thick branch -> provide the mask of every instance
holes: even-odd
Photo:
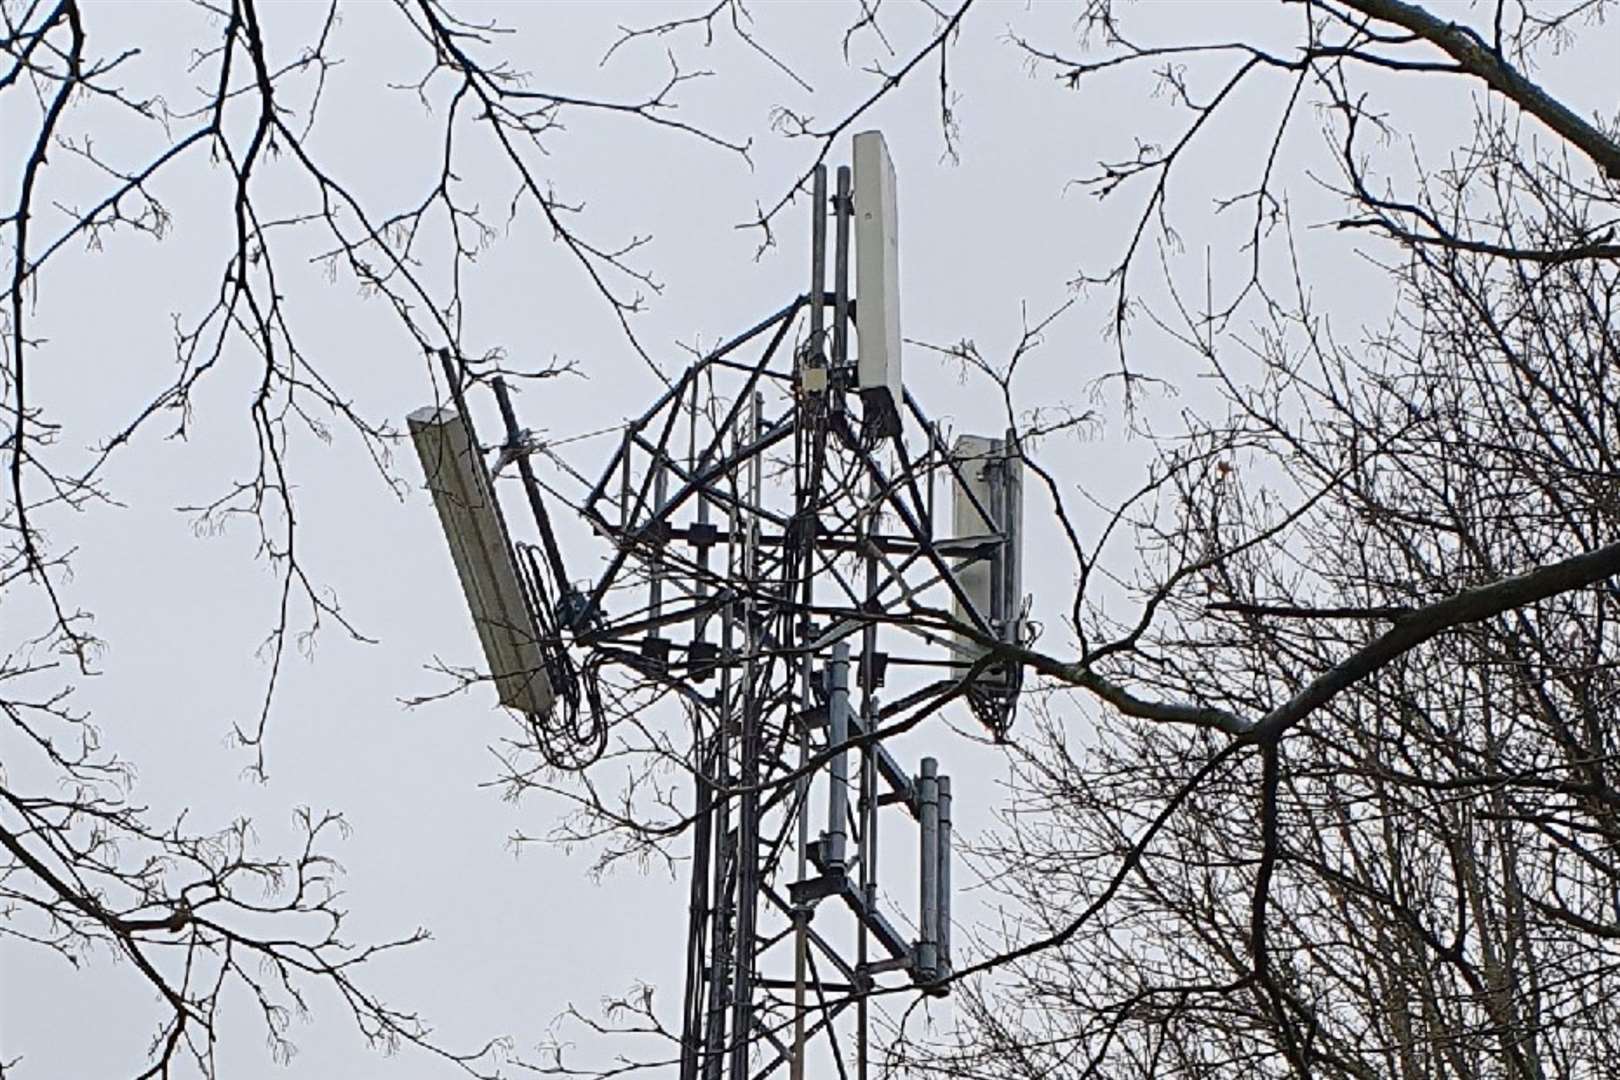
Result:
[[[1338,694],[1424,642],[1454,627],[1483,620],[1561,594],[1590,586],[1620,573],[1620,541],[1584,554],[1487,585],[1463,591],[1402,618],[1384,634],[1346,660],[1319,676],[1293,697],[1263,717],[1248,736],[1261,743],[1272,740]]]
[[[1028,649],[1000,645],[999,651],[1045,675],[1092,692],[1125,715],[1153,721],[1210,727],[1252,742],[1269,743],[1329,700],[1395,659],[1445,631],[1479,621],[1552,597],[1596,584],[1620,572],[1620,546],[1620,542],[1484,586],[1473,588],[1400,616],[1388,631],[1342,662],[1323,673],[1293,697],[1255,722],[1224,709],[1204,705],[1144,699],[1087,667],[1060,661]]]
[[[1379,20],[1402,26],[1449,54],[1465,72],[1479,78],[1524,109],[1581,150],[1611,179],[1620,180],[1620,143],[1566,107],[1525,76],[1470,28],[1438,17],[1422,7],[1399,0],[1344,0],[1347,6]]]

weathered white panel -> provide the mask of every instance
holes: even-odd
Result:
[[[881,132],[869,131],[853,136],[854,208],[854,231],[856,266],[857,379],[862,391],[886,389],[896,411],[902,403],[901,336],[899,317],[898,244],[895,172]]]
[[[547,715],[553,703],[553,694],[538,641],[538,631],[523,589],[521,577],[496,506],[486,470],[456,409],[429,406],[409,414],[407,422],[492,676],[502,704],[535,715]]]
[[[1008,539],[994,557],[961,562],[955,566],[955,578],[981,615],[985,616],[1004,640],[1014,640],[1022,605],[1021,568],[1022,504],[1022,479],[1020,462],[1008,457],[1004,441],[976,435],[958,436],[951,452],[963,480],[952,482],[952,538],[959,540],[1005,535]],[[956,650],[960,659],[971,660],[982,654],[984,648],[959,635]],[[973,620],[953,598],[953,614],[966,624]]]

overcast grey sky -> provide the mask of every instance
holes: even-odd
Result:
[[[178,508],[208,500],[251,467],[251,362],[225,366],[201,391],[191,437],[167,441],[153,428],[116,459],[107,483],[123,503],[47,522],[53,544],[78,548],[72,590],[108,644],[97,678],[78,680],[77,701],[96,714],[109,742],[140,766],[137,795],[160,821],[184,810],[199,829],[251,814],[267,849],[289,843],[292,807],[341,809],[354,829],[340,849],[352,941],[431,929],[433,941],[378,962],[369,978],[391,1003],[420,1010],[453,1048],[505,1033],[528,1051],[570,1002],[590,1012],[602,996],[651,982],[668,1017],[677,1016],[685,916],[684,882],[659,866],[591,877],[592,851],[507,845],[512,833],[545,834],[562,808],[542,800],[502,801],[490,747],[513,729],[484,690],[409,711],[400,699],[445,689],[430,663],[475,664],[477,647],[431,507],[408,454],[395,463],[410,492],[399,499],[349,434],[294,442],[304,562],[374,645],[327,625],[283,673],[268,733],[266,784],[244,775],[252,756],[228,740],[233,723],[252,724],[268,671],[256,650],[274,620],[275,582],[244,523],[204,536]],[[871,60],[894,61],[870,32],[840,47],[854,4],[755,2],[753,32],[814,89],[810,93],[729,32],[635,41],[601,64],[621,25],[652,24],[702,4],[479,4],[470,9],[514,28],[499,48],[546,90],[630,99],[657,89],[670,62],[716,74],[681,87],[679,119],[752,145],[751,159],[627,117],[577,112],[549,141],[543,173],[564,200],[584,203],[579,230],[606,244],[650,234],[640,258],[664,286],[632,324],[665,371],[773,311],[802,289],[807,255],[802,206],[778,220],[777,246],[756,257],[759,233],[735,227],[778,199],[807,165],[810,145],[772,132],[778,105],[828,121],[872,92]],[[1010,34],[1078,52],[1070,5],[987,3],[970,14],[949,60],[960,160],[944,153],[936,69],[923,70],[853,127],[884,130],[899,178],[903,333],[926,342],[974,341],[985,357],[1003,356],[1019,338],[1023,305],[1036,320],[1071,296],[1070,280],[1111,266],[1134,226],[1138,192],[1102,204],[1069,183],[1182,122],[1143,71],[1072,93],[1026,62]],[[163,243],[125,236],[62,262],[40,288],[34,325],[46,337],[33,393],[67,428],[62,443],[87,448],[119,428],[171,371],[171,319],[204,306],[229,244],[223,177],[201,156],[170,173],[157,190],[176,218]],[[466,283],[469,351],[501,345],[515,367],[574,362],[582,376],[534,383],[518,401],[525,421],[553,440],[612,427],[645,407],[659,386],[604,304],[531,214],[523,214],[483,252]],[[390,4],[348,6],[330,49],[340,57],[310,143],[335,173],[386,210],[418,194],[437,169],[431,119],[410,91],[423,60]],[[0,941],[0,1050],[25,1078],[121,1076],[142,1060],[156,1017],[146,984],[103,955],[76,972],[52,955]],[[434,397],[426,363],[384,307],[299,261],[313,242],[282,256],[303,343],[369,418],[395,420]],[[1020,407],[1098,408],[1098,428],[1045,449],[1050,466],[1104,499],[1134,486],[1147,448],[1128,434],[1116,393],[1093,383],[1116,363],[1100,292],[1056,322],[1018,385]],[[1190,282],[1213,250],[1216,287],[1241,268],[1242,221],[1210,215],[1211,200],[1249,188],[1286,86],[1256,83],[1224,116],[1172,184],[1170,210],[1184,231],[1171,263]],[[431,1077],[450,1071],[420,1054],[388,1059],[366,1051],[338,1002],[318,991],[291,1033],[300,1053],[288,1070],[270,1061],[251,1002],[234,997],[220,1048],[221,1076]],[[1305,172],[1331,173],[1317,116],[1295,123],[1281,151],[1303,255],[1340,329],[1382,319],[1391,302],[1378,267],[1304,228],[1330,217],[1335,203]],[[91,46],[140,43],[125,85],[187,102],[186,53],[218,29],[196,7],[147,0],[86,6]],[[1195,24],[1280,45],[1298,17],[1269,3],[1134,4],[1131,23],[1146,37],[1184,34]],[[933,414],[963,430],[998,430],[1005,422],[986,386],[915,348],[907,353],[908,384]],[[1026,580],[1050,649],[1063,652],[1072,573],[1033,494]],[[997,800],[997,757],[941,726],[911,737],[956,773],[960,823],[983,828]],[[1549,63],[1540,76],[1587,110],[1614,110],[1612,27]],[[1459,138],[1479,97],[1459,82],[1415,102],[1394,78],[1379,84],[1417,145]],[[1137,367],[1173,381],[1178,395],[1150,398],[1138,422],[1164,427],[1205,400],[1190,358],[1144,328],[1133,342]],[[469,139],[460,174],[497,222],[514,186]],[[323,8],[287,0],[263,5],[273,49],[294,50]],[[909,55],[933,30],[924,5],[888,3],[880,25],[898,55]],[[562,541],[573,565],[590,569],[605,552],[574,520],[564,520]],[[104,153],[138,155],[154,133],[97,129]],[[589,475],[609,454],[611,438],[570,443],[567,457]],[[0,118],[6,205],[15,200],[16,151]],[[266,198],[292,208],[308,194],[269,175]],[[1095,711],[1073,706],[1074,733],[1084,739]],[[1157,256],[1140,269],[1142,290],[1156,293]],[[1112,566],[1128,575],[1132,553],[1122,547]]]

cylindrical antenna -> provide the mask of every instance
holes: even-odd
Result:
[[[834,645],[828,669],[828,695],[829,743],[834,752],[829,766],[828,823],[825,850],[828,869],[842,868],[846,862],[848,787],[848,753],[841,748],[849,739],[849,664],[850,646],[844,641]]]
[[[630,510],[631,475],[631,458],[636,430],[634,424],[626,425],[622,438],[621,457],[621,479],[619,505],[619,529],[628,536],[630,527],[629,516]]]
[[[698,571],[694,577],[694,594],[700,602],[694,615],[691,640],[695,646],[705,641],[705,630],[709,616],[701,602],[707,595],[708,589],[707,585],[710,544],[704,543],[697,548]],[[699,409],[699,379],[693,378],[692,383],[692,393],[690,407],[689,444],[687,466],[688,475],[697,476],[698,445],[697,440],[697,420]],[[700,527],[706,527],[710,521],[710,502],[701,491],[696,494],[696,517]],[[688,672],[692,671],[689,654]]]
[[[992,572],[990,582],[990,610],[984,614],[989,616],[990,626],[1005,639],[1006,583],[1007,558],[1009,549],[1007,534],[1007,500],[1005,461],[999,441],[991,440],[990,445],[980,462],[989,483],[989,509],[993,519],[989,524],[991,529],[1002,537],[991,563]]]
[[[1020,644],[1022,606],[1023,598],[1021,594],[1022,500],[1020,494],[1022,471],[1017,430],[1009,426],[1003,446],[1002,475],[1003,496],[1001,532],[1006,536],[1002,563],[1006,612],[1005,624],[1002,633],[1003,640],[1015,644]]]
[[[649,635],[653,638],[661,637],[658,621],[662,613],[663,581],[665,574],[664,562],[660,554],[649,559],[649,617],[654,625]],[[663,515],[668,499],[668,473],[664,454],[658,454],[654,460],[654,515]]]
[[[938,817],[937,908],[938,913],[936,929],[938,950],[937,963],[940,978],[949,975],[951,968],[951,878],[950,868],[952,847],[952,810],[951,779],[947,776],[940,776],[937,781]]]
[[[931,441],[928,455],[931,465],[926,474],[926,507],[928,518],[927,528],[930,539],[937,538],[935,503],[938,475],[941,471],[939,459],[943,452],[944,443],[937,421],[927,426],[931,436]]]
[[[808,356],[810,362],[817,366],[824,366],[826,362],[824,307],[826,284],[827,171],[825,165],[817,165],[813,171],[812,184],[812,222],[810,308],[810,336]]]
[[[938,973],[939,857],[940,824],[939,819],[939,799],[936,758],[923,757],[917,786],[920,817],[920,870],[919,937],[916,948],[916,978],[921,982],[932,982]]]

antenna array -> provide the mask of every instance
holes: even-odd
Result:
[[[604,572],[585,590],[570,587],[503,388],[497,386],[509,432],[502,460],[516,456],[547,558],[518,559],[506,543],[510,569],[541,627],[545,687],[576,703],[578,677],[561,639],[590,655],[580,671],[614,663],[679,695],[691,722],[692,852],[680,1072],[681,1080],[757,1080],[785,1067],[799,1080],[811,1059],[830,1063],[840,1077],[867,1077],[874,993],[909,986],[940,994],[950,973],[952,785],[931,756],[908,768],[889,742],[960,697],[998,738],[1012,720],[1021,671],[994,648],[1023,635],[1019,569],[1020,471],[1015,441],[962,437],[952,446],[901,383],[894,175],[880,134],[855,136],[855,170],[840,166],[830,195],[825,167],[814,172],[810,286],[805,294],[692,365],[626,431],[582,506],[586,520],[613,545]],[[447,503],[489,488],[432,479],[473,464],[445,453],[455,439],[417,440],[476,622],[510,607],[476,579],[491,543],[458,540],[454,530],[481,515]],[[510,620],[495,629],[479,623],[492,674],[508,699],[515,659],[535,653]],[[563,729],[599,745],[601,726],[573,716]],[[896,901],[882,884],[897,874],[916,898]],[[863,290],[859,305],[850,288],[852,236]]]

